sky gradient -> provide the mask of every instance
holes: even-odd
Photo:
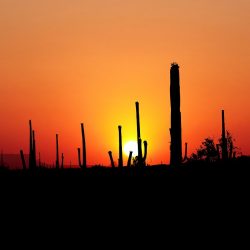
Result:
[[[80,122],[85,124],[88,164],[109,164],[108,151],[112,149],[114,158],[118,159],[118,125],[123,125],[123,142],[136,139],[135,100],[140,102],[142,139],[148,141],[148,164],[169,163],[170,121],[169,72],[171,63],[176,62],[180,65],[182,122],[183,142],[189,142],[189,154],[196,149],[204,138],[210,136],[217,139],[221,132],[221,109],[225,110],[227,128],[237,140],[237,144],[244,154],[250,154],[250,103],[250,29],[250,0],[174,0],[104,0],[0,0],[0,132],[0,149],[7,153],[18,153],[22,147],[27,154],[29,138],[28,122],[31,118],[36,131],[37,147],[43,161],[51,162],[55,161],[55,133],[59,134],[60,151],[65,153],[65,163],[77,163],[77,147],[81,146]]]

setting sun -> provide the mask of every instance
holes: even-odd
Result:
[[[124,148],[124,152],[128,157],[131,150],[133,153],[133,157],[138,155],[138,151],[137,142],[135,141],[129,141],[125,144]]]

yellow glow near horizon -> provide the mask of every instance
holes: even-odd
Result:
[[[137,142],[135,141],[129,141],[125,144],[124,148],[124,152],[128,157],[131,150],[133,153],[133,157],[137,156],[138,154],[138,149]]]

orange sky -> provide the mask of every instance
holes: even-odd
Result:
[[[206,136],[220,137],[220,109],[225,108],[227,130],[231,131],[243,153],[250,154],[250,107],[249,103],[250,85],[250,17],[250,0],[177,0],[173,1],[163,0],[48,0],[0,0],[0,135],[0,148],[9,153],[18,153],[21,147],[28,153],[28,120],[32,119],[37,135],[37,149],[41,154],[42,159],[51,162],[55,160],[55,134],[59,133],[60,152],[64,151],[66,164],[71,161],[76,164],[77,156],[76,148],[81,145],[80,122],[84,122],[86,133],[88,164],[109,164],[107,151],[112,150],[116,160],[118,156],[118,125],[123,125],[123,141],[136,140],[135,101],[140,101],[142,139],[148,140],[149,148],[148,163],[169,163],[170,119],[169,72],[171,62],[176,61],[180,64],[181,84],[181,100],[183,140],[189,142],[189,153],[198,147]]]

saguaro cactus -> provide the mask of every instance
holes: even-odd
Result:
[[[110,159],[112,168],[115,168],[114,160],[113,159],[112,152],[110,151],[108,152]]]
[[[147,149],[148,145],[147,141],[142,142],[144,143],[144,152],[143,161],[143,165],[147,164],[146,163],[147,153]]]
[[[26,170],[26,164],[23,151],[24,150],[20,150],[20,154],[23,168],[23,170]]]
[[[36,168],[37,163],[36,156],[36,143],[35,136],[35,132],[33,129],[33,147],[32,154],[33,158],[32,156],[33,163],[33,167]]]
[[[82,167],[81,162],[81,158],[80,154],[81,154],[80,148],[77,148],[78,154],[78,162],[80,169]]]
[[[227,143],[226,135],[225,124],[225,119],[224,110],[222,110],[222,160],[224,161],[228,159]]]
[[[127,164],[127,167],[131,167],[131,163],[132,157],[133,152],[131,151],[130,150]]]
[[[81,127],[82,141],[82,150],[83,150],[82,154],[83,160],[82,168],[86,168],[87,167],[86,152],[86,147],[85,134],[84,127],[83,123],[81,123]]]
[[[119,167],[123,167],[123,159],[122,144],[122,126],[118,126],[119,138]]]
[[[61,169],[65,168],[64,167],[64,154],[62,152],[61,159]]]
[[[170,158],[170,164],[176,166],[180,165],[180,164],[182,160],[182,143],[181,126],[181,122],[180,101],[180,93],[179,72],[179,68],[178,64],[173,63],[171,66],[170,73],[170,89],[171,111],[171,127],[170,131],[171,137],[171,142],[170,151],[171,149]]]
[[[33,167],[33,139],[32,126],[32,122],[33,121],[29,120],[29,128],[30,132],[29,145],[29,169],[32,169]]]
[[[58,138],[58,134],[56,134],[56,169],[59,169],[59,147]]]
[[[138,165],[141,166],[142,166],[142,155],[141,140],[140,125],[140,119],[139,106],[139,102],[136,102],[136,113],[137,129],[137,135],[138,151]]]

